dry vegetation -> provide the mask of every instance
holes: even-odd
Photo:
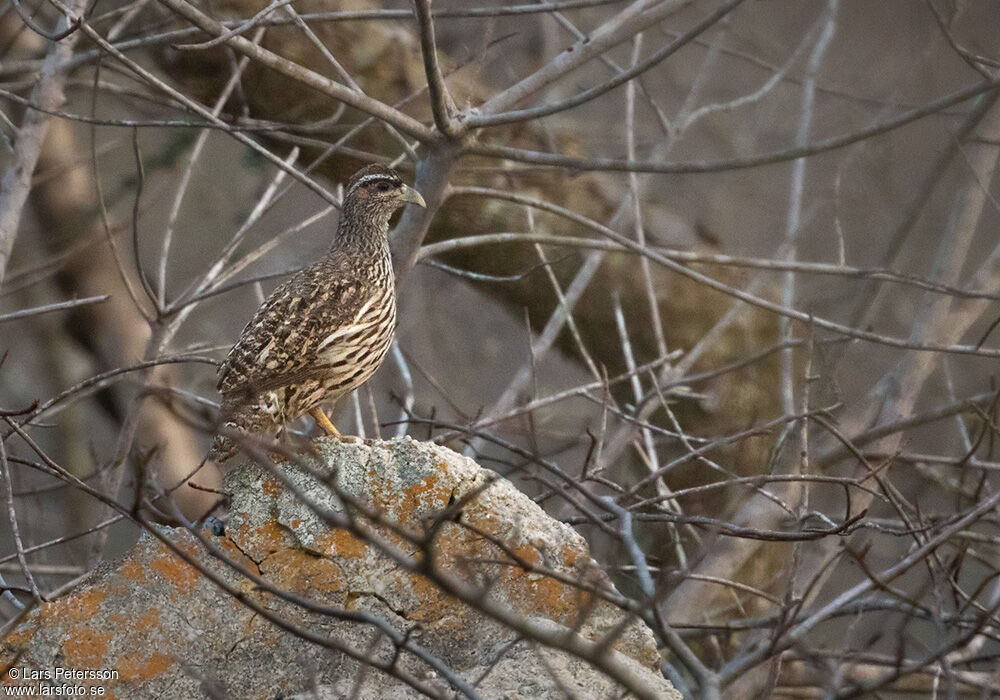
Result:
[[[216,407],[213,368],[268,288],[330,244],[341,182],[364,161],[392,162],[430,205],[403,213],[392,240],[402,305],[398,344],[374,382],[339,407],[341,428],[368,437],[407,433],[464,451],[503,474],[582,534],[625,595],[617,604],[642,618],[658,636],[666,677],[691,698],[1000,695],[997,434],[1000,273],[996,174],[1000,152],[1000,33],[993,4],[968,0],[768,0],[527,0],[523,3],[326,2],[10,0],[0,14],[0,605],[0,637],[34,604],[64,594],[153,521],[186,522],[214,505],[218,475],[203,470],[182,486],[206,450]],[[551,636],[540,640],[605,664],[600,654]],[[502,620],[529,637],[533,629],[508,615]]]

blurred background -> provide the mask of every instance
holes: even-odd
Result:
[[[432,205],[399,221],[392,236],[401,307],[394,351],[374,379],[332,412],[341,431],[370,438],[403,435],[441,442],[508,477],[553,515],[578,527],[620,588],[660,618],[666,673],[697,697],[711,697],[678,645],[693,651],[728,697],[825,697],[1000,694],[995,668],[998,619],[995,418],[1000,249],[996,175],[1000,144],[1000,31],[996,3],[975,0],[557,1],[433,3],[433,23],[419,22],[412,3],[343,0],[77,3],[11,0],[0,12],[0,386],[4,514],[0,521],[1,624],[30,604],[32,586],[58,594],[134,542],[141,528],[103,506],[97,494],[129,507],[168,491],[189,518],[213,503],[218,474],[204,470],[178,488],[207,452],[216,403],[215,368],[267,293],[287,274],[321,256],[333,241],[340,184],[367,161],[391,163]],[[630,552],[620,512],[630,512],[644,560]],[[330,79],[351,96],[323,87],[304,72]],[[66,19],[85,13],[85,21],[65,37]],[[437,68],[445,94],[428,97]],[[656,590],[645,591],[639,569],[651,572]],[[428,63],[430,27],[438,50]]]

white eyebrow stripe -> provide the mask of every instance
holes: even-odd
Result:
[[[353,191],[367,182],[378,180],[385,180],[393,184],[398,186],[398,184],[394,178],[388,174],[377,173],[366,175],[361,178],[350,188],[349,193]]]

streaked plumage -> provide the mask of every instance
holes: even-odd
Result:
[[[394,170],[371,164],[354,175],[346,187],[337,236],[329,253],[279,286],[258,310],[220,367],[217,385],[222,394],[221,418],[226,427],[252,433],[275,433],[287,422],[336,400],[363,384],[379,368],[391,344],[396,320],[395,288],[387,237],[389,219],[394,211],[408,201],[424,206],[421,196],[403,183]],[[215,440],[208,458],[222,462],[239,449],[234,441],[220,434]],[[322,424],[326,415],[313,413]],[[328,432],[336,434],[329,422]]]

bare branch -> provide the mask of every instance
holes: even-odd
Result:
[[[451,138],[459,134],[451,116],[451,100],[438,61],[435,33],[431,10],[431,0],[413,0],[420,29],[420,38],[424,67],[435,125],[440,132]]]
[[[754,156],[712,161],[664,162],[606,158],[583,158],[529,150],[494,144],[473,144],[465,147],[465,153],[553,167],[566,168],[579,171],[641,172],[670,174],[718,172],[751,168],[802,158],[838,149],[897,129],[958,104],[995,90],[1000,86],[1000,79],[995,78],[978,83],[894,117],[857,131],[824,140],[808,145]]]
[[[378,101],[360,94],[353,90],[266,50],[239,36],[235,36],[226,41],[227,45],[252,59],[289,77],[390,124],[406,134],[423,142],[434,141],[434,136],[425,126],[408,116]],[[184,0],[158,0],[163,4],[212,36],[221,36],[227,32],[222,25]]]
[[[0,184],[0,284],[2,284],[17,234],[22,214],[31,186],[31,181],[47,131],[49,118],[47,111],[59,109],[64,102],[65,65],[72,56],[79,33],[72,29],[85,10],[86,4],[85,0],[69,0],[64,17],[60,19],[55,40],[47,55],[31,94],[30,101],[44,111],[28,110],[19,129],[15,145],[13,162],[8,166]]]
[[[8,322],[48,313],[69,309],[92,304],[102,303],[108,299],[109,295],[100,295],[63,302],[58,302],[41,306],[17,311],[4,314],[0,314],[0,323]]]

